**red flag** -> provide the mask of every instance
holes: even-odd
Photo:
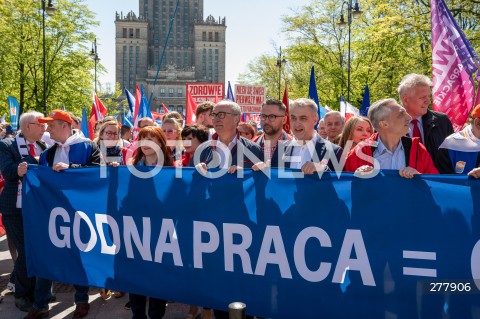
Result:
[[[162,105],[164,113],[165,114],[169,113],[169,111],[167,107],[162,103]]]
[[[93,99],[92,108],[89,119],[88,123],[89,137],[92,141],[95,137],[94,128],[96,122],[101,120],[105,117],[107,113],[107,109],[96,95],[97,94],[93,93]]]
[[[288,95],[287,86],[285,86],[283,98],[282,102],[286,107],[286,111],[285,115],[287,118],[287,120],[283,126],[283,130],[288,134],[290,134],[290,127],[289,108],[289,102]]]
[[[195,114],[197,106],[189,90],[187,90],[186,105],[186,125],[193,124],[196,122],[196,116]]]
[[[157,119],[162,120],[163,116],[163,114],[157,112],[151,111],[152,117],[152,118],[156,123]]]

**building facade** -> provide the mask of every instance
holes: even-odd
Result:
[[[216,19],[211,15],[203,19],[203,0],[139,0],[139,16],[130,11],[126,16],[117,13],[115,22],[116,30],[116,80],[120,85],[134,92],[136,84],[143,85],[149,98],[153,91],[151,103],[152,110],[161,111],[161,103],[165,104],[169,109],[185,113],[186,82],[202,82],[225,83],[225,48],[226,20],[220,18]]]

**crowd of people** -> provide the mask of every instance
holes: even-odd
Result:
[[[235,102],[224,100],[217,103],[204,102],[196,108],[196,124],[184,125],[182,115],[176,112],[165,114],[160,128],[151,118],[138,119],[138,131],[120,125],[114,117],[107,117],[95,125],[95,140],[87,139],[80,133],[78,117],[57,109],[47,116],[37,112],[22,113],[19,122],[19,132],[2,138],[0,142],[0,170],[4,180],[4,188],[0,198],[0,207],[14,263],[9,286],[14,291],[16,308],[28,313],[26,319],[45,318],[49,316],[49,302],[54,299],[51,280],[27,277],[21,195],[22,179],[31,164],[47,166],[58,172],[89,166],[109,165],[116,167],[121,165],[194,167],[205,175],[211,168],[223,168],[232,174],[239,170],[250,168],[257,171],[278,167],[298,169],[302,175],[337,171],[354,172],[356,176],[367,177],[382,169],[398,170],[400,177],[411,178],[418,174],[467,174],[475,178],[480,178],[480,104],[474,108],[471,118],[462,131],[455,133],[448,117],[444,114],[430,110],[432,82],[426,75],[410,74],[403,78],[398,88],[399,100],[388,98],[377,101],[370,106],[367,117],[355,116],[345,121],[344,113],[329,111],[323,119],[319,120],[317,104],[312,99],[301,98],[289,103],[290,132],[283,129],[287,119],[287,108],[280,100],[270,99],[263,103],[260,116],[262,130],[257,131],[257,123],[241,123],[241,107]],[[129,293],[129,304],[134,318],[162,318],[165,313],[166,300]],[[72,318],[83,318],[89,313],[88,287],[75,286],[75,310]],[[192,306],[185,318],[213,318],[214,312],[217,319],[228,318],[228,312]],[[122,297],[124,292],[114,292],[115,297]],[[149,298],[149,310],[145,309]]]

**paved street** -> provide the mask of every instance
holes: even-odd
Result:
[[[26,314],[17,309],[14,304],[14,297],[12,293],[6,289],[9,277],[13,264],[8,250],[6,236],[0,237],[0,291],[1,293],[0,300],[3,296],[3,300],[0,304],[0,318],[17,319],[23,318]],[[100,298],[99,289],[90,288],[90,312],[86,319],[100,318],[104,319],[115,318],[131,318],[131,312],[124,309],[124,305],[128,300],[127,295],[119,299],[111,298],[104,301]],[[56,302],[50,304],[50,318],[54,319],[67,318],[71,318],[75,307],[73,303],[73,287],[70,285],[55,283]],[[183,319],[188,310],[188,306],[182,304],[170,303],[167,307],[167,311],[165,319]]]

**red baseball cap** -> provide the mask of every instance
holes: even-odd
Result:
[[[473,110],[471,114],[471,117],[474,119],[480,117],[480,104],[478,104]]]
[[[67,112],[60,110],[53,110],[49,115],[48,117],[40,118],[38,120],[39,123],[47,123],[54,120],[61,120],[66,122],[70,124],[72,124],[73,121],[71,117]]]

